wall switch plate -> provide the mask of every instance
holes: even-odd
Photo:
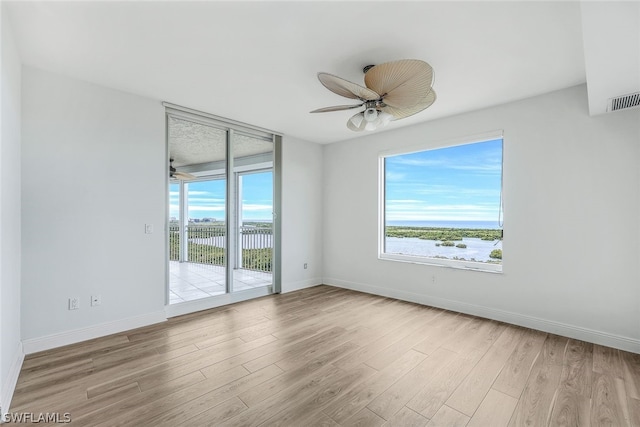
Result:
[[[153,232],[153,224],[145,224],[145,234],[152,234]]]
[[[79,298],[77,297],[72,297],[70,298],[69,299],[69,310],[75,310],[79,309]]]
[[[91,298],[91,306],[100,306],[101,304],[101,295],[92,295]]]

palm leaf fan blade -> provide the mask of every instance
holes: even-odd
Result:
[[[422,97],[417,104],[412,107],[408,108],[398,108],[387,105],[381,108],[381,111],[391,114],[394,118],[394,120],[402,119],[410,116],[422,111],[432,105],[435,101],[437,97],[435,91],[431,90],[427,95]]]
[[[310,113],[330,112],[337,111],[352,109],[361,107],[363,105],[361,104],[358,104],[354,105],[344,105],[328,107],[321,108],[311,111]]]
[[[366,87],[364,87],[328,73],[318,73],[318,79],[326,88],[335,93],[344,97],[352,99],[371,100],[376,100],[380,98],[380,95],[373,90]]]
[[[425,97],[431,90],[434,75],[432,67],[424,61],[416,60],[401,60],[377,65],[368,70],[365,76],[365,83],[367,87],[382,95],[385,104],[398,109],[412,108],[423,102]]]

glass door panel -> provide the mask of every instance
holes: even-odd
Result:
[[[232,135],[233,153],[233,164],[235,187],[235,213],[233,227],[234,246],[233,275],[233,291],[236,292],[260,287],[271,286],[273,282],[272,260],[273,256],[273,141],[235,133]]]
[[[167,120],[169,156],[171,160],[170,180],[169,263],[169,300],[171,304],[201,299],[227,293],[226,270],[226,227],[227,204],[226,187],[226,167],[227,131],[197,121],[169,116]]]

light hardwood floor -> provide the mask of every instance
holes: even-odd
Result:
[[[254,300],[172,319],[165,323],[28,356],[25,360],[10,412],[69,413],[74,425],[189,426],[383,426],[640,426],[640,355],[480,318],[328,286],[318,286],[306,290]]]

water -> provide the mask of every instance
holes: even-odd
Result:
[[[477,262],[498,261],[488,257],[492,250],[497,249],[502,249],[502,241],[485,241],[478,238],[463,238],[462,243],[466,244],[467,248],[436,246],[439,241],[429,240],[425,240],[417,238],[408,238],[386,237],[385,244],[385,252],[392,254],[399,254],[430,257],[445,257],[451,259],[455,257],[470,260],[474,259]],[[459,243],[459,240],[454,243]]]
[[[385,244],[385,253],[400,254],[429,257],[445,257],[451,259],[455,258],[485,262],[490,261],[501,262],[488,257],[492,250],[497,249],[502,250],[502,241],[487,241],[476,238],[463,238],[462,243],[466,244],[467,248],[436,246],[439,241],[409,238],[386,237]],[[447,228],[492,229],[501,229],[497,221],[414,221],[399,220],[386,222],[386,226],[424,227]],[[461,242],[456,240],[456,244]]]
[[[502,228],[498,223],[498,221],[423,221],[391,220],[386,221],[386,226],[426,227],[447,228],[460,228],[483,229],[498,229]]]

